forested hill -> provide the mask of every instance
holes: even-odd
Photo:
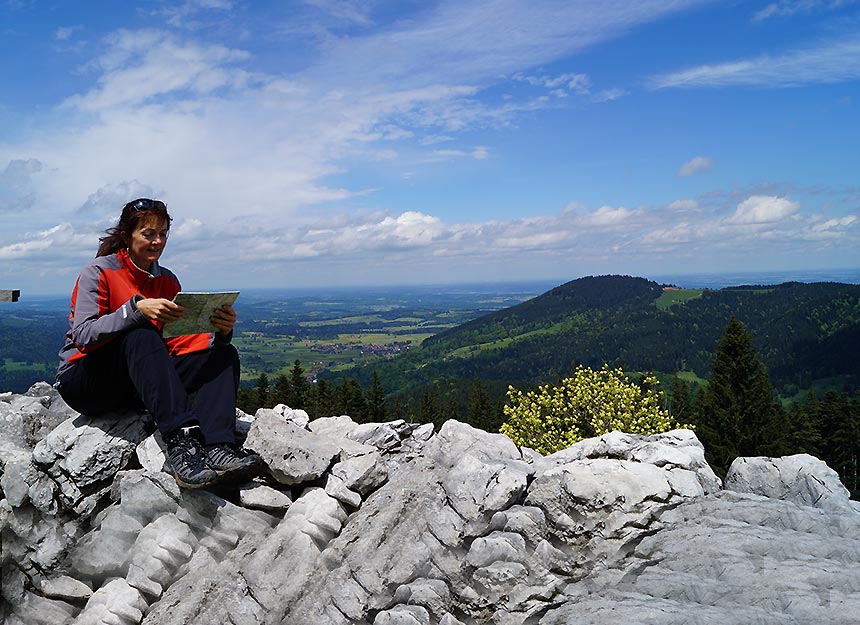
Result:
[[[376,367],[385,388],[402,390],[444,380],[478,377],[510,383],[534,383],[552,380],[569,372],[575,363],[598,367],[605,363],[632,371],[654,371],[668,374],[689,370],[701,377],[707,377],[714,348],[730,317],[734,315],[751,331],[756,349],[777,388],[807,388],[817,379],[844,375],[851,385],[860,380],[860,286],[835,283],[787,283],[776,286],[752,286],[700,291],[668,289],[654,282],[624,275],[580,278],[516,306],[496,312],[428,338],[420,349]],[[370,375],[365,371],[354,371],[359,382]]]
[[[572,315],[587,315],[596,311],[632,311],[648,307],[663,293],[662,288],[657,284],[642,278],[633,278],[626,276],[603,276],[596,278],[581,278],[557,287],[538,297],[526,301],[518,305],[489,314],[438,334],[424,341],[424,346],[428,348],[433,345],[449,345],[454,349],[466,345],[481,344],[501,339],[517,337],[532,331],[549,328],[559,323],[569,320]]]

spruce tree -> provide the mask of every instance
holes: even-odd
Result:
[[[324,379],[319,379],[312,389],[310,407],[309,413],[312,418],[335,416],[338,412],[337,404],[335,396],[335,390],[330,382]]]
[[[362,387],[355,379],[343,376],[335,390],[336,403],[339,414],[350,416],[356,423],[364,423],[368,422],[367,413],[367,404]]]
[[[275,379],[271,394],[271,403],[274,405],[283,404],[292,408],[294,401],[293,402],[292,386],[288,377],[284,374],[279,374]]]
[[[779,455],[781,451],[781,437],[784,414],[777,402],[767,372],[755,353],[751,336],[744,325],[732,315],[718,343],[711,366],[711,376],[707,387],[702,394],[696,431],[705,448],[707,458],[717,474],[724,476],[734,458],[748,456]]]
[[[269,378],[265,373],[261,373],[257,381],[256,392],[255,411],[259,408],[267,408],[271,407],[269,403],[269,393],[270,389]]]
[[[383,422],[387,420],[387,410],[384,390],[381,384],[376,370],[374,369],[372,373],[372,378],[371,385],[366,395],[368,417],[371,422]]]
[[[672,379],[669,396],[669,411],[678,423],[693,423],[695,416],[694,403],[692,399],[691,384],[679,377],[676,372]]]
[[[304,409],[308,404],[310,392],[310,385],[304,373],[300,360],[296,359],[290,373],[291,398],[293,403],[290,407],[296,409]]]
[[[504,416],[500,406],[494,404],[488,395],[483,383],[480,378],[475,378],[471,384],[466,413],[466,421],[471,425],[489,432],[498,432],[499,428],[504,420]]]
[[[418,420],[422,423],[433,423],[437,431],[444,421],[444,416],[440,404],[438,393],[435,388],[429,387],[423,393],[420,400],[418,411]]]

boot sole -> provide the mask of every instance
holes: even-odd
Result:
[[[262,470],[262,463],[257,462],[251,464],[223,470],[212,469],[216,474],[220,480],[235,481],[256,476]]]
[[[169,475],[171,475],[179,486],[190,489],[202,489],[214,486],[218,483],[218,476],[216,472],[216,477],[203,482],[187,482],[166,467],[165,470]]]

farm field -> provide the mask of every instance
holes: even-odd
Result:
[[[244,384],[252,383],[263,373],[270,376],[288,372],[298,359],[307,375],[314,377],[323,371],[338,372],[357,366],[387,360],[418,347],[426,338],[480,316],[521,302],[545,291],[551,285],[540,283],[443,287],[422,286],[380,289],[338,290],[323,293],[255,292],[243,293],[235,306],[239,317],[233,341],[239,350],[242,363],[241,378]]]

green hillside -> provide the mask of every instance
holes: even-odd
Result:
[[[532,384],[566,375],[576,363],[599,368],[604,362],[631,371],[652,371],[669,374],[682,370],[707,378],[714,347],[731,315],[736,316],[751,331],[759,355],[778,390],[791,395],[799,388],[809,388],[818,379],[836,377],[855,387],[860,375],[860,285],[787,283],[776,286],[752,286],[713,290],[664,290],[663,286],[645,279],[625,276],[602,276],[577,279],[516,306],[489,314],[426,339],[419,350],[375,366],[385,387],[391,391],[404,392],[440,381],[475,378],[506,383]],[[358,381],[367,384],[370,368],[351,371]]]

